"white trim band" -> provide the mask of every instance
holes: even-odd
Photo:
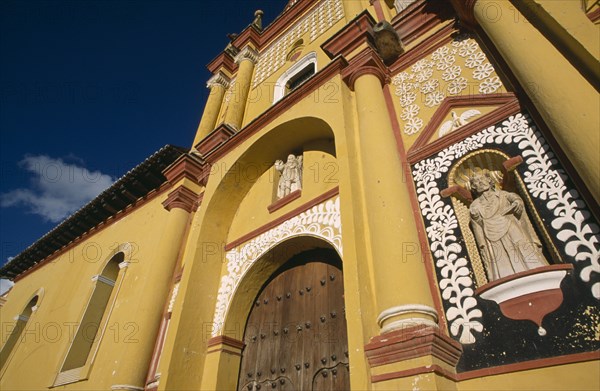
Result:
[[[96,282],[101,282],[103,283],[114,287],[115,283],[116,282],[104,276],[100,275],[96,275],[92,277],[92,281]]]

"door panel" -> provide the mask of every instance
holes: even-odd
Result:
[[[330,264],[319,261],[310,261],[287,269],[275,275],[259,294],[252,308],[244,336],[245,348],[243,354],[238,385],[239,391],[258,390],[346,390],[350,388],[348,368],[347,337],[343,292],[343,278],[341,270]]]

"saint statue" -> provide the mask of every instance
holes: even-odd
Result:
[[[286,196],[292,192],[302,188],[302,173],[303,159],[302,155],[296,156],[290,154],[285,163],[281,160],[277,160],[275,163],[275,169],[280,172],[277,194],[277,198],[280,199]]]
[[[516,273],[548,265],[541,251],[541,244],[535,233],[526,213],[523,201],[520,196],[514,193],[495,189],[495,180],[487,173],[476,173],[470,179],[471,189],[476,193],[477,197],[469,207],[472,230],[481,256],[486,267],[488,278],[490,282]]]

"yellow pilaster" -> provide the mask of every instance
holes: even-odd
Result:
[[[257,51],[248,46],[239,52],[234,61],[239,64],[239,66],[235,80],[235,87],[226,113],[224,122],[237,130],[241,128],[248,96],[252,80],[254,66],[258,58]]]
[[[210,91],[205,107],[201,120],[194,139],[193,146],[195,146],[215,128],[216,122],[223,102],[223,98],[230,82],[229,78],[221,72],[219,72],[212,77],[211,77],[207,83],[207,87]]]
[[[367,211],[367,233],[372,246],[372,266],[376,304],[379,315],[378,322],[382,333],[419,324],[435,325],[437,321],[427,275],[424,264],[408,191],[403,174],[403,167],[398,155],[397,146],[388,112],[380,78],[371,72],[358,76],[354,83],[359,127],[358,133],[364,182],[364,194]]]
[[[157,251],[152,259],[148,259],[146,263],[131,264],[127,267],[144,267],[153,269],[153,273],[149,274],[143,287],[144,295],[138,306],[137,314],[131,318],[136,319],[137,329],[136,337],[137,343],[129,343],[126,350],[120,361],[120,370],[114,376],[114,388],[118,390],[118,386],[125,386],[144,387],[150,360],[152,355],[157,334],[164,308],[165,301],[170,288],[170,283],[183,237],[185,233],[189,215],[189,211],[179,207],[173,207],[170,211],[169,216],[164,227],[163,235]]]
[[[546,123],[597,201],[600,201],[600,109],[600,96],[596,90],[558,50],[508,1],[480,0],[475,4],[474,11],[475,19],[492,41],[513,72],[540,113]]]

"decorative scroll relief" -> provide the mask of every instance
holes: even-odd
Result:
[[[462,35],[455,38],[453,42],[436,50],[430,55],[418,61],[407,70],[396,75],[392,81],[396,88],[395,93],[399,100],[403,110],[400,116],[403,123],[403,130],[405,134],[410,135],[417,133],[424,127],[424,121],[422,115],[425,107],[435,109],[448,96],[455,95],[478,94],[488,94],[495,93],[502,88],[502,84],[493,67],[474,39],[467,36]]]
[[[338,195],[334,198],[326,201],[286,221],[253,239],[231,250],[226,253],[228,275],[222,277],[217,299],[212,336],[216,336],[221,334],[229,305],[239,283],[253,264],[277,245],[287,239],[300,236],[311,236],[323,239],[333,245],[340,255],[342,254],[342,238],[340,208],[340,199]]]
[[[460,343],[467,344],[476,342],[475,331],[480,332],[484,329],[481,320],[483,315],[474,296],[474,286],[465,252],[457,236],[458,221],[450,201],[441,198],[438,180],[447,173],[454,162],[466,154],[488,145],[517,145],[526,163],[524,181],[531,196],[541,201],[553,216],[551,226],[558,231],[557,239],[564,244],[565,253],[583,266],[579,276],[585,282],[590,282],[593,274],[600,274],[600,242],[599,227],[588,219],[590,215],[575,190],[566,188],[564,171],[557,167],[557,162],[548,151],[549,147],[528,116],[523,113],[508,118],[499,126],[492,126],[449,147],[432,157],[415,164],[413,171],[421,211],[425,219],[427,236],[438,273],[442,276],[438,284],[447,309],[446,314],[452,335],[459,336]],[[600,283],[594,283],[591,287],[592,294],[600,300]]]
[[[256,68],[253,88],[254,88],[279,69],[286,63],[286,56],[288,51],[293,44],[306,33],[310,31],[310,42],[312,42],[339,21],[344,15],[342,0],[323,0],[320,4],[305,16],[293,27],[281,37],[276,40],[264,51],[260,55]]]

